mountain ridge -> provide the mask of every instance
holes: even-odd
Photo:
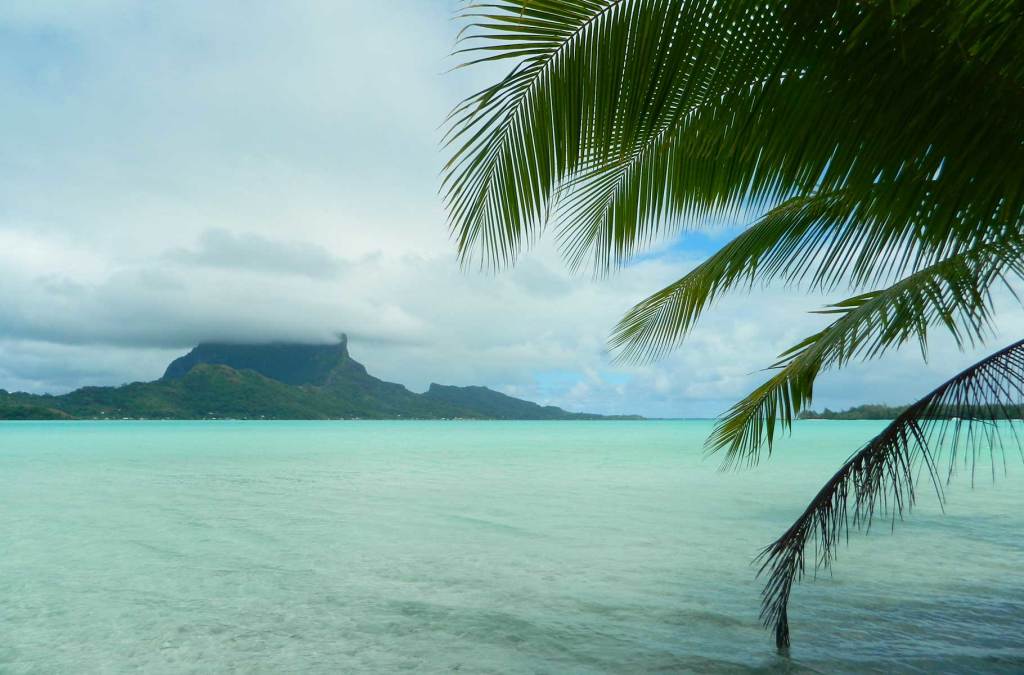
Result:
[[[169,364],[162,378],[149,382],[136,382],[114,387],[84,387],[62,395],[11,393],[0,389],[0,419],[419,419],[589,420],[606,419],[641,419],[637,416],[608,416],[572,412],[519,399],[479,386],[461,387],[432,383],[426,393],[414,393],[401,384],[379,380],[349,354],[347,338],[343,334],[335,344],[319,345],[278,342],[265,344],[202,343]]]
[[[311,384],[324,385],[332,370],[338,363],[350,358],[347,347],[347,336],[341,335],[338,343],[325,345],[278,342],[261,344],[200,343],[185,355],[174,360],[169,364],[162,379],[178,379],[186,375],[194,365],[201,363],[216,363],[229,366],[237,370],[253,370],[273,379],[292,385]]]

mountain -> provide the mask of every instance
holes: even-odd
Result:
[[[577,419],[601,418],[599,415],[571,414],[556,406],[541,406],[535,403],[506,395],[481,386],[469,386],[463,387],[449,386],[432,383],[427,391],[423,396],[431,400],[463,409],[470,409],[487,418],[496,419],[529,419],[533,420],[552,419],[565,419],[567,415]]]
[[[458,387],[433,384],[425,394],[414,393],[399,384],[383,381],[369,374],[364,366],[350,357],[344,335],[337,344],[325,345],[278,343],[258,345],[203,343],[170,364],[162,378],[152,382],[138,382],[116,387],[85,387],[61,396],[0,392],[0,419],[199,419],[222,418],[249,419],[440,419],[444,418],[548,420],[565,419],[614,419],[597,415],[569,412],[553,406],[542,406],[481,387]]]
[[[337,365],[350,359],[347,350],[347,339],[343,337],[339,343],[331,345],[312,345],[277,343],[258,345],[236,345],[221,343],[206,343],[198,345],[187,354],[171,362],[165,372],[163,379],[181,379],[197,364],[210,363],[225,365],[237,370],[252,370],[272,379],[291,385],[323,385]]]

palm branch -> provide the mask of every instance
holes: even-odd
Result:
[[[1014,255],[1023,239],[1019,228],[1006,226],[994,213],[985,218],[958,214],[953,222],[930,221],[927,230],[921,233],[878,207],[880,194],[901,189],[893,185],[876,185],[865,194],[823,193],[789,199],[771,211],[683,277],[639,303],[626,314],[613,331],[609,343],[622,360],[651,361],[678,347],[705,310],[727,291],[777,282],[810,290],[829,291],[846,282],[855,288],[894,282],[906,272],[923,269],[948,259],[990,247],[997,258],[1000,249]],[[929,198],[923,196],[917,204],[920,212],[931,213]]]
[[[916,480],[923,467],[942,501],[944,482],[952,476],[957,456],[963,454],[973,467],[978,455],[985,452],[996,454],[1011,445],[1021,450],[1021,443],[1014,426],[1021,416],[1024,399],[1024,340],[1018,341],[974,364],[919,399],[848,460],[820,490],[802,514],[785,533],[759,555],[761,573],[767,574],[761,615],[766,627],[774,629],[778,648],[789,647],[788,603],[792,587],[805,573],[807,546],[817,542],[816,568],[830,569],[840,541],[851,527],[868,529],[876,514],[888,512],[894,520],[904,515],[916,501]],[[942,470],[942,455],[946,455],[946,470]]]
[[[509,59],[516,63],[503,80],[466,99],[451,115],[446,139],[451,151],[442,188],[461,256],[494,266],[511,262],[554,218],[570,263],[591,259],[599,269],[618,264],[647,243],[708,219],[815,193],[869,195],[879,183],[896,182],[903,187],[876,195],[875,211],[887,213],[890,223],[929,242],[935,229],[914,227],[922,222],[945,223],[964,239],[978,225],[969,213],[1011,224],[1024,215],[1024,165],[1021,51],[1015,38],[1024,20],[1009,1],[923,3],[842,2],[837,5],[724,2],[713,0],[497,0],[466,5],[462,55],[468,64]],[[922,211],[919,194],[931,191],[931,204]],[[969,232],[956,232],[956,223],[966,223]]]
[[[782,353],[772,368],[776,371],[771,378],[731,407],[718,422],[708,441],[711,452],[724,450],[726,464],[742,459],[755,464],[763,447],[771,452],[776,427],[790,428],[794,419],[812,400],[815,379],[822,370],[842,367],[852,361],[873,359],[912,340],[917,341],[923,357],[927,357],[927,344],[931,328],[937,326],[949,333],[961,349],[976,346],[993,335],[991,287],[1000,281],[1012,292],[1010,281],[1024,276],[1024,236],[1019,234],[1001,241],[989,243],[943,260],[913,274],[887,288],[859,295],[830,306],[821,313],[839,316],[823,329]]]
[[[942,327],[964,346],[989,336],[992,284],[1021,272],[1021,233],[1024,229],[1024,8],[1019,0],[855,1],[828,3],[742,2],[735,0],[492,0],[465,4],[459,52],[467,64],[511,62],[506,77],[464,100],[450,115],[444,141],[451,154],[443,172],[442,193],[461,260],[494,267],[510,264],[551,226],[571,267],[591,266],[599,274],[613,269],[656,240],[750,212],[765,214],[740,236],[681,279],[637,305],[616,328],[610,341],[622,358],[654,358],[678,346],[708,306],[727,291],[778,281],[797,288],[830,291],[844,285],[856,295],[825,310],[838,318],[821,331],[779,356],[774,377],[728,412],[709,441],[731,459],[757,460],[759,450],[810,401],[818,372],[879,355],[916,338],[923,351],[932,328]],[[911,476],[892,472],[893,498],[902,498]],[[780,612],[765,614],[784,634],[786,585]],[[847,475],[858,481],[867,469],[847,468]],[[863,489],[840,478],[840,490]]]

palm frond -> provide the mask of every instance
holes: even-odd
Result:
[[[863,192],[880,182],[901,182],[907,189],[886,194],[878,209],[891,211],[894,222],[921,224],[917,192],[928,187],[925,177],[944,179],[936,208],[942,213],[1002,214],[1002,223],[1017,223],[1024,208],[1024,97],[1019,86],[1021,50],[1011,37],[1024,23],[1012,3],[992,1],[966,15],[961,3],[841,3],[837,5],[643,0],[577,2],[566,0],[494,0],[475,15],[470,38],[484,42],[469,53],[487,59],[515,58],[517,64],[503,81],[471,98],[454,115],[450,132],[455,152],[446,172],[445,195],[463,257],[478,248],[494,263],[507,262],[541,229],[554,205],[560,222],[559,236],[573,265],[589,255],[598,269],[619,263],[649,241],[712,215],[814,193]]]
[[[610,338],[623,358],[650,358],[675,347],[710,303],[734,287],[775,280],[820,291],[848,282],[854,291],[889,286],[830,307],[840,315],[828,328],[781,355],[776,376],[730,412],[711,441],[731,458],[752,457],[810,398],[818,371],[879,354],[915,338],[923,345],[932,326],[942,326],[964,343],[982,339],[991,313],[989,287],[1008,273],[1021,274],[1017,237],[1024,229],[1024,17],[1020,0],[946,0],[897,2],[850,0],[826,3],[744,2],[737,0],[493,0],[465,5],[464,64],[509,62],[507,76],[462,102],[450,115],[444,143],[452,154],[443,171],[442,192],[461,261],[497,267],[510,263],[552,222],[569,266],[612,270],[655,240],[748,210],[768,214],[704,264],[632,309]],[[878,508],[891,504],[898,515],[913,501],[913,465],[925,465],[934,479],[938,449],[972,446],[977,421],[993,421],[998,407],[1020,397],[1024,356],[1019,342],[956,377],[920,401],[847,463],[786,535],[764,552],[765,623],[775,626],[778,644],[789,644],[786,607],[792,582],[803,573],[805,545],[817,536],[825,545],[818,563],[829,566],[850,507],[857,524],[868,524]],[[960,424],[931,421],[953,412],[971,419]],[[988,441],[998,441],[1001,425],[986,425]]]
[[[950,212],[940,207],[941,181],[929,181],[930,185],[916,196],[915,219],[907,222],[887,208],[894,193],[908,193],[905,184],[877,184],[864,191],[845,190],[792,198],[775,208],[686,275],[634,306],[615,327],[609,340],[610,348],[619,350],[618,359],[630,361],[654,360],[677,347],[705,310],[723,294],[735,288],[748,288],[778,280],[808,290],[829,291],[844,283],[854,288],[891,283],[904,275],[992,241],[1019,239],[1018,228],[1005,225],[1024,219],[1024,211],[1007,222],[1001,213],[978,214],[964,210]]]
[[[778,648],[789,647],[788,603],[793,584],[804,576],[806,565],[806,548],[816,541],[815,568],[830,569],[840,542],[851,527],[867,530],[877,514],[890,514],[893,524],[911,508],[916,499],[916,480],[923,468],[943,501],[943,484],[952,476],[958,456],[963,456],[973,470],[978,454],[991,453],[994,471],[996,454],[1008,447],[1022,448],[1015,426],[1024,411],[1024,340],[1014,343],[967,368],[917,401],[856,453],[826,483],[791,527],[759,555],[760,574],[767,574],[761,615],[765,626],[774,630]]]
[[[772,367],[778,371],[749,395],[732,406],[717,424],[708,441],[710,452],[726,451],[725,466],[741,460],[755,464],[763,447],[770,453],[777,427],[788,430],[796,417],[812,400],[815,380],[822,370],[841,367],[853,360],[868,360],[877,358],[889,350],[916,339],[925,359],[930,328],[938,325],[952,335],[960,349],[978,344],[991,335],[992,302],[990,290],[995,283],[1024,275],[1024,238],[1019,234],[1007,240],[987,244],[942,261],[909,276],[888,288],[856,296],[830,306],[822,313],[839,315],[827,327],[784,352]]]
[[[628,153],[651,142],[697,101],[749,79],[749,71],[764,73],[762,63],[779,49],[771,44],[780,34],[770,12],[742,3],[722,3],[709,0],[498,0],[468,5],[461,18],[469,22],[464,40],[473,45],[457,52],[470,58],[465,65],[511,58],[517,62],[504,79],[466,99],[452,112],[445,141],[452,149],[442,188],[462,259],[478,250],[488,265],[509,263],[542,229],[556,191],[567,178],[591,167],[621,163]],[[725,49],[733,49],[735,59],[722,60]]]

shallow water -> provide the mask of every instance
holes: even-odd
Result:
[[[392,672],[706,672],[1021,671],[1024,667],[1023,464],[1010,457],[1007,476],[954,479],[945,516],[925,485],[914,514],[891,534],[887,523],[842,550],[833,575],[802,584],[795,592],[790,611],[794,645],[789,658],[779,657],[758,620],[759,590],[750,559],[787,526],[844,458],[882,425],[876,422],[803,422],[770,460],[751,472],[723,473],[701,454],[710,421],[644,422],[112,422],[0,423],[0,672]]]

